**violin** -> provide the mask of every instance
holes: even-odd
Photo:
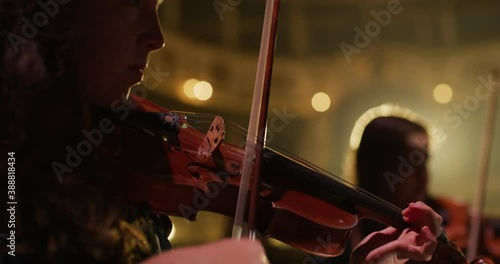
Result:
[[[447,234],[447,237],[455,243],[457,247],[466,252],[469,235],[470,223],[469,207],[466,204],[447,197],[428,197],[424,202],[432,208],[443,217],[443,227]],[[500,231],[498,220],[484,218],[481,224],[482,228],[479,248],[483,250],[479,253],[488,255],[495,259],[500,259]]]
[[[490,219],[485,221],[484,235],[484,239],[481,241],[484,241],[484,246],[489,254],[489,255],[493,256],[496,260],[500,259],[500,220],[499,220]]]
[[[146,100],[133,97],[131,102],[137,107],[126,111],[126,118],[108,109],[99,108],[94,110],[94,115],[111,119],[117,126],[117,137],[113,137],[110,144],[103,144],[100,151],[119,172],[112,173],[119,178],[112,181],[112,191],[126,203],[146,202],[155,212],[178,216],[194,221],[199,210],[206,210],[230,216],[234,215],[239,186],[240,173],[244,150],[239,146],[225,142],[224,125],[221,118],[216,118],[206,133],[193,128],[185,117],[162,108]],[[390,226],[402,229],[409,226],[403,221],[400,209],[317,168],[310,164],[268,147],[264,147],[261,179],[256,188],[249,191],[258,193],[256,226],[261,235],[274,238],[308,253],[324,257],[335,257],[342,253],[353,229],[361,219],[369,218]],[[438,246],[430,263],[469,263],[461,251],[443,234],[438,239]],[[472,263],[494,263],[487,259],[478,259]]]

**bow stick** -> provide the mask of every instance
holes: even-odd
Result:
[[[270,89],[277,25],[279,10],[279,0],[266,0],[266,6],[259,55],[251,112],[242,169],[240,186],[234,223],[232,237],[238,239],[243,236],[251,239],[255,239],[255,221],[256,201],[258,193],[258,184],[260,176],[262,155],[262,151],[264,143],[264,134],[267,118]],[[252,168],[254,172],[252,191],[250,194],[250,204],[247,230],[243,233],[243,224],[247,206],[247,198]]]
[[[491,92],[487,105],[486,122],[480,157],[479,179],[476,194],[475,203],[471,213],[471,218],[470,230],[467,249],[467,259],[471,260],[476,258],[479,238],[481,218],[484,205],[486,184],[492,145],[494,132],[496,107],[497,107],[498,96],[497,89],[499,81],[499,74],[496,69],[492,74],[492,77],[488,88]]]

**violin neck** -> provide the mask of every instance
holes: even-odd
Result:
[[[369,218],[395,228],[404,228],[409,225],[402,220],[401,209],[367,192],[352,185],[336,176],[331,174],[303,161],[297,160],[271,149],[266,147],[263,153],[264,158],[263,167],[264,175],[269,172],[275,175],[280,175],[286,179],[284,182],[290,182],[289,187],[298,189],[300,191],[328,202],[360,218]],[[265,182],[266,176],[262,180]]]
[[[288,182],[288,186],[284,188],[294,188],[304,193],[330,203],[334,205],[342,210],[358,217],[358,219],[369,218],[384,224],[401,230],[411,226],[402,219],[401,209],[366,191],[356,187],[338,177],[302,161],[295,160],[280,153],[267,147],[264,152],[263,176],[269,173],[283,177],[279,183]],[[438,240],[438,248],[431,263],[467,263],[467,260],[458,248],[442,233]]]

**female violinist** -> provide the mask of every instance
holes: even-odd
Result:
[[[82,143],[94,129],[111,127],[93,116],[90,109],[94,105],[109,107],[116,101],[126,97],[129,87],[140,80],[149,52],[162,48],[163,40],[156,13],[160,2],[156,0],[61,0],[35,1],[0,0],[0,23],[3,40],[0,47],[2,100],[2,118],[8,125],[1,135],[2,150],[16,153],[16,198],[18,203],[16,225],[16,246],[15,257],[2,251],[4,258],[18,258],[22,261],[54,263],[135,263],[143,261],[149,263],[267,263],[264,251],[259,242],[225,240],[201,246],[171,251],[166,237],[169,232],[169,220],[150,211],[147,206],[132,206],[123,203],[106,190],[115,183],[110,181],[116,169],[105,161],[109,152],[121,150],[119,130],[111,131],[104,139],[94,137],[96,144],[91,145]],[[410,205],[403,212],[404,220],[414,226],[402,231],[387,229],[366,238],[354,252],[353,259],[357,263],[400,263],[408,259],[427,260],[432,256],[440,230],[441,218],[426,205],[419,203]],[[67,155],[77,147],[82,156]]]
[[[429,155],[429,138],[426,128],[418,122],[400,116],[409,116],[408,111],[392,105],[394,112],[392,116],[380,116],[366,122],[357,150],[354,164],[356,181],[360,187],[397,206],[403,207],[410,202],[423,201],[444,217],[444,226],[449,238],[462,248],[465,244],[463,239],[467,236],[467,206],[444,198],[437,199],[430,196],[427,191],[428,176],[427,163]],[[359,235],[362,237],[374,231],[383,228],[379,223],[368,221],[360,225]],[[367,116],[375,112],[377,107],[367,112]],[[359,120],[365,119],[362,116]]]

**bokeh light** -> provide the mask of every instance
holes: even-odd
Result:
[[[315,110],[319,112],[323,112],[329,109],[331,102],[330,98],[326,93],[320,92],[318,93],[316,93],[312,98],[311,102],[312,106]]]
[[[445,104],[450,102],[452,98],[453,94],[452,88],[449,85],[445,84],[438,84],[434,89],[433,94],[435,101],[441,104]]]
[[[199,82],[197,79],[189,79],[184,83],[183,88],[184,93],[188,98],[193,99],[195,98],[194,89],[195,85]]]
[[[210,98],[211,98],[213,91],[211,84],[205,81],[199,81],[194,87],[194,96],[199,100],[204,101],[209,99]]]

